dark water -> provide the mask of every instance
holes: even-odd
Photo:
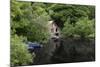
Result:
[[[47,64],[63,63],[80,62],[89,61],[94,61],[95,59],[95,40],[93,39],[86,40],[76,39],[78,38],[74,39],[71,38],[67,39],[60,39],[57,41],[50,39],[47,45],[46,43],[45,46],[42,48],[36,51],[36,58],[34,59],[34,63],[33,63],[34,65]]]

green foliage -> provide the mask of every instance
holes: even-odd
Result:
[[[48,29],[47,24],[48,20],[48,16],[45,15],[47,14],[42,14],[44,15],[41,15],[34,20],[33,23],[32,22],[30,26],[29,24],[30,28],[29,26],[29,31],[27,35],[28,40],[33,41],[43,42],[43,43],[47,41],[48,38],[50,33],[48,33]]]
[[[76,22],[75,29],[75,34],[79,35],[83,38],[85,38],[92,34],[94,34],[95,31],[94,26],[94,20],[90,20],[87,18],[82,18],[77,21],[79,22]]]
[[[74,33],[74,28],[72,24],[70,24],[70,19],[68,19],[64,24],[64,29],[63,27],[62,32],[64,36],[65,37],[73,37]]]
[[[51,16],[56,22],[60,27],[63,27],[64,22],[66,22],[69,17],[70,19],[70,23],[74,23],[78,21],[79,18],[84,17],[88,17],[92,19],[92,17],[93,19],[95,15],[94,14],[95,11],[94,6],[88,6],[74,5],[68,5],[58,4],[54,4],[49,7],[48,8],[49,13]],[[92,16],[91,17],[91,15],[92,15]]]
[[[88,6],[76,5],[72,5],[54,4],[38,3],[24,2],[20,2],[13,0],[11,0],[11,12],[12,10],[11,17],[12,17],[11,20],[11,28],[12,34],[22,35],[26,37],[30,41],[47,42],[48,38],[50,34],[48,32],[46,24],[47,24],[49,20],[53,19],[57,24],[63,32],[62,33],[67,36],[73,36],[73,34],[77,34],[82,36],[88,35],[90,34],[85,32],[86,30],[84,32],[83,28],[80,32],[79,28],[80,30],[79,26],[81,27],[80,23],[81,25],[82,23],[83,27],[86,27],[84,22],[86,21],[83,19],[79,19],[82,18],[88,17],[88,19],[86,20],[88,23],[88,20],[92,22],[91,19],[92,21],[95,17],[95,7],[93,6]],[[73,30],[76,28],[78,30]],[[82,33],[84,33],[85,34],[82,35]],[[67,19],[70,18],[69,20]]]
[[[28,52],[27,47],[25,43],[23,43],[23,40],[26,39],[22,37],[18,37],[17,35],[15,35],[11,37],[11,64],[12,66],[19,65],[26,65],[30,63],[32,63],[32,58],[36,57],[34,56],[33,56]]]
[[[11,0],[11,13],[12,11],[11,16],[11,28],[12,34],[20,33],[19,34],[21,33],[15,29],[23,29],[28,26],[29,22],[30,18],[31,20],[31,16],[32,12],[28,11],[32,9],[30,7],[28,8],[26,7],[31,6],[31,3],[19,2],[15,0]],[[22,31],[22,32],[25,36],[25,32]],[[29,14],[30,14],[30,15],[29,16]]]
[[[28,41],[34,41],[32,42],[36,41],[41,42],[46,42],[48,38],[49,35],[46,24],[47,24],[47,23],[50,18],[50,17],[42,6],[45,6],[42,4],[40,4],[28,2],[29,3],[25,2],[20,2],[13,0],[11,2],[11,13],[12,11],[11,16],[11,30],[12,34],[22,35],[26,37],[27,37]]]
[[[71,25],[69,19],[66,23],[65,21],[64,28],[62,30],[64,37],[77,36],[75,35],[79,36],[84,39],[85,38],[89,37],[89,34],[91,36],[92,35],[93,36],[95,32],[94,22],[94,18],[93,20],[89,20],[88,18],[81,18],[76,22],[77,23],[73,25],[72,23]],[[68,21],[69,21],[69,22],[68,23]]]

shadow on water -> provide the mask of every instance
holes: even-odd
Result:
[[[55,41],[51,39],[49,40],[48,44],[47,44],[42,48],[39,50],[37,50],[36,54],[36,58],[34,59],[35,63],[34,61],[33,65],[48,64],[64,63],[78,62],[91,61],[95,61],[95,41],[94,39],[84,40],[79,39],[75,38],[70,38],[66,39],[59,39],[58,42],[55,43]]]

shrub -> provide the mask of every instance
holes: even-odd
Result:
[[[94,37],[95,29],[94,23],[94,19],[92,20],[87,19],[89,18],[80,18],[75,24],[71,24],[69,19],[68,21],[67,19],[67,23],[66,21],[62,30],[62,32],[64,36],[64,37],[77,36],[82,38],[86,38],[91,36]]]
[[[75,33],[76,35],[80,35],[81,38],[87,38],[89,35],[94,34],[94,29],[95,31],[94,26],[94,20],[90,20],[87,18],[81,18],[81,20],[80,18],[78,22],[76,22],[75,29]]]
[[[70,19],[68,19],[67,22],[64,23],[64,29],[63,27],[62,32],[64,36],[65,37],[72,37],[74,33],[74,28],[72,24],[70,24]]]
[[[15,35],[11,37],[11,64],[12,66],[19,65],[25,65],[31,63],[32,63],[32,56],[28,51],[26,46],[24,42],[23,44],[23,40],[24,38],[23,37],[19,37],[16,35]],[[34,59],[34,56],[33,57]]]

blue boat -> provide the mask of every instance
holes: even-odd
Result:
[[[43,47],[44,46],[36,42],[29,42],[27,44],[28,46],[28,50],[32,52],[37,49],[39,49]]]

